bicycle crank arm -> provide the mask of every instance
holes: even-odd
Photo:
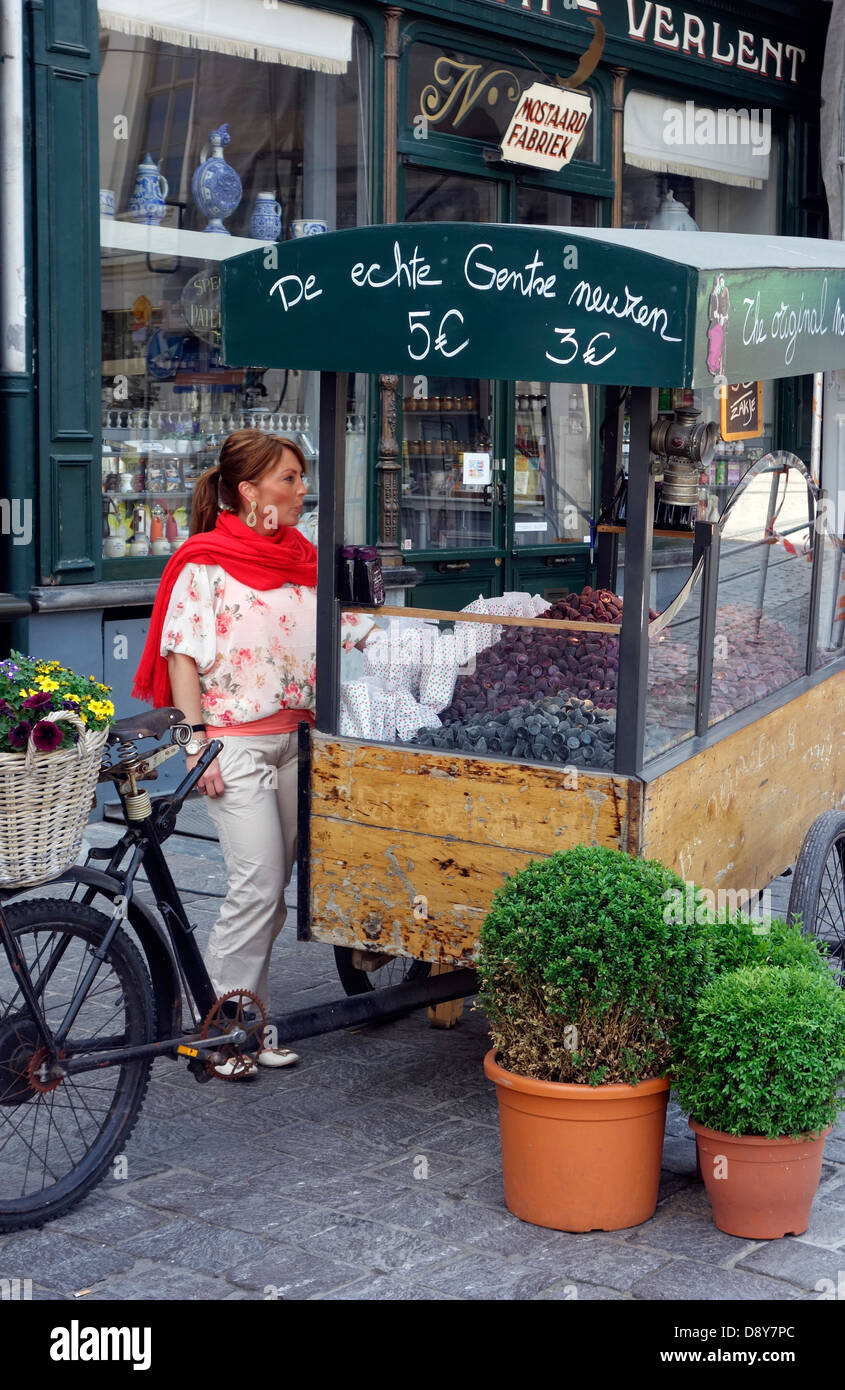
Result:
[[[127,1048],[122,1047],[113,1051],[93,1053],[77,1058],[62,1059],[61,1070],[63,1075],[71,1076],[118,1065],[137,1058],[160,1056],[172,1051],[190,1057],[225,1046],[243,1047],[250,1037],[244,1029],[234,1029],[228,1033],[210,1038],[204,1038],[185,1035]]]

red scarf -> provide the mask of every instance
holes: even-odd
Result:
[[[188,538],[172,556],[161,577],[144,651],[136,674],[132,693],[135,698],[158,707],[171,705],[173,700],[166,659],[160,655],[162,632],[174,584],[186,564],[217,565],[238,581],[258,590],[276,589],[286,583],[315,587],[317,580],[317,554],[315,546],[294,527],[284,527],[271,536],[251,531],[233,513],[219,513],[214,530],[198,533]]]

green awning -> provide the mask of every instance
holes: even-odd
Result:
[[[307,237],[249,252],[222,262],[222,356],[228,366],[407,374],[475,378],[704,387],[718,383],[777,378],[845,367],[845,243],[769,236],[454,223],[402,223]]]

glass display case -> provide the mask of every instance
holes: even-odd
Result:
[[[365,224],[369,217],[368,169],[370,48],[364,28],[350,17],[328,16],[312,27],[302,56],[276,49],[274,13],[266,7],[267,62],[245,56],[234,26],[223,44],[207,35],[201,16],[175,12],[167,44],[141,12],[125,32],[109,28],[106,14],[100,32],[99,114],[102,365],[102,548],[105,578],[154,576],[188,534],[193,489],[202,472],[215,464],[224,439],[237,429],[254,428],[295,441],[309,463],[309,489],[300,529],[316,541],[318,375],[292,370],[229,369],[221,357],[220,262],[258,247],[270,252],[277,241]],[[368,399],[369,379],[351,375],[347,405],[347,539],[354,544],[365,540]]]
[[[590,543],[591,527],[592,469],[592,390],[584,385],[566,385],[517,381],[514,388],[515,431],[514,446],[514,546]]]
[[[420,551],[490,547],[493,543],[493,507],[504,503],[504,482],[492,449],[492,386],[489,382],[455,378],[404,378],[402,389],[402,527],[405,549]]]

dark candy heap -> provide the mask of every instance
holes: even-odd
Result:
[[[425,747],[481,753],[494,753],[530,761],[541,761],[604,768],[612,767],[615,735],[615,718],[599,711],[591,700],[582,700],[575,697],[549,696],[533,702],[524,702],[510,710],[490,711],[434,729],[422,729],[413,741]]]

